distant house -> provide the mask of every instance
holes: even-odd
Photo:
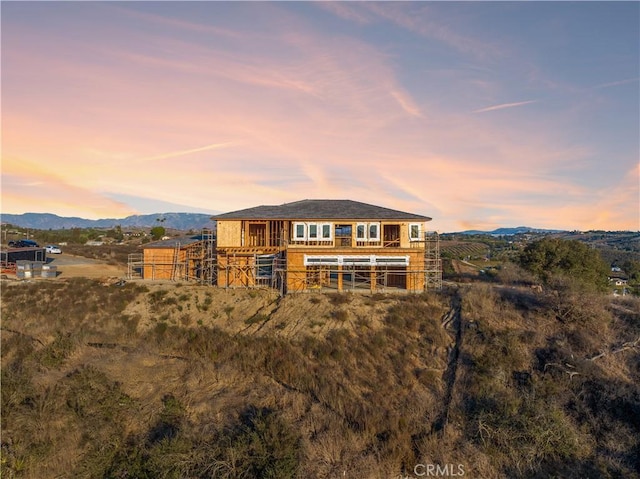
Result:
[[[616,286],[626,286],[628,283],[628,279],[620,277],[610,277],[609,280],[610,283]]]
[[[342,291],[346,289],[378,290],[392,288],[422,292],[430,282],[439,284],[441,280],[439,255],[426,233],[426,223],[432,219],[419,214],[409,213],[349,200],[303,200],[280,205],[260,206],[213,216],[212,220],[217,222],[216,260],[217,268],[217,285],[221,287],[252,287],[260,284],[278,287],[287,292],[321,289]]]

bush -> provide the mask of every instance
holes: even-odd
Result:
[[[241,477],[254,477],[278,479],[295,477],[298,472],[301,449],[300,435],[282,418],[272,410],[251,405],[241,412],[238,422],[227,429],[224,434],[219,440],[222,444],[222,451],[227,461],[233,460],[237,461],[237,469]]]
[[[349,316],[349,312],[343,309],[339,309],[332,312],[332,318],[339,322],[344,322],[348,320]]]
[[[521,266],[547,282],[558,275],[571,277],[586,288],[593,288],[605,291],[608,285],[607,273],[608,269],[598,251],[581,242],[573,240],[565,240],[553,238],[545,238],[527,245],[521,254],[519,260]]]

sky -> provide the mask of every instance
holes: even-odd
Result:
[[[305,199],[350,199],[432,217],[430,228],[442,232],[517,226],[577,230],[640,230],[640,2],[21,2],[1,1],[2,213],[46,212],[93,219],[166,212],[226,212],[266,204],[278,204]]]

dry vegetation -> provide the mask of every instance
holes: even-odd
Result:
[[[64,253],[74,255],[80,256],[103,261],[110,265],[127,265],[128,261],[128,255],[134,253],[140,253],[143,251],[136,245],[131,244],[119,245],[104,245],[96,246],[86,245],[70,244],[63,247]]]
[[[378,478],[413,477],[416,464],[462,464],[467,477],[637,477],[640,452],[640,354],[634,343],[640,335],[640,305],[637,299],[613,301],[597,294],[575,293],[567,285],[541,290],[474,283],[439,293],[401,296],[334,294],[291,295],[281,298],[270,290],[228,291],[188,284],[127,282],[123,287],[80,278],[47,282],[2,284],[2,477],[269,478]]]

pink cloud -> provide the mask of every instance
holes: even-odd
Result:
[[[63,216],[82,216],[88,218],[123,217],[137,213],[134,209],[123,203],[108,198],[90,189],[70,184],[55,173],[43,169],[42,165],[34,164],[21,158],[3,158],[2,205],[2,212],[54,212]]]
[[[491,106],[482,108],[474,111],[474,113],[481,113],[499,110],[511,108],[518,107],[538,102],[535,100],[528,100],[530,101],[525,101],[509,103],[504,103]]]
[[[398,78],[391,56],[364,42],[340,35],[329,38],[294,23],[271,38],[258,38],[270,47],[257,52],[252,47],[260,33],[251,31],[249,39],[226,31],[208,31],[206,26],[141,15],[140,20],[174,29],[224,36],[236,49],[223,51],[217,44],[182,40],[178,34],[164,38],[138,31],[129,49],[114,43],[78,46],[63,42],[57,49],[83,53],[74,58],[49,55],[27,48],[11,52],[11,67],[22,74],[3,83],[12,93],[3,103],[3,152],[9,160],[4,163],[19,181],[3,193],[3,207],[17,208],[29,204],[32,190],[46,183],[48,196],[60,198],[59,211],[67,211],[75,203],[84,214],[112,216],[131,214],[130,207],[106,199],[98,192],[136,196],[222,211],[307,198],[349,198],[434,216],[433,226],[443,231],[457,229],[461,221],[478,217],[483,224],[527,221],[541,227],[585,227],[607,213],[611,225],[633,224],[634,211],[629,202],[637,192],[637,181],[600,189],[596,196],[569,175],[557,176],[553,172],[577,170],[586,156],[593,154],[588,148],[556,142],[544,125],[533,124],[529,129],[491,124],[487,115],[456,114],[430,103],[428,95],[417,97]],[[441,26],[430,30],[418,21],[429,17],[429,6],[416,5],[417,20],[390,4],[335,4],[323,6],[346,18],[362,13],[362,22],[386,19],[424,36],[434,36],[458,49],[482,56],[493,47],[473,44],[473,39],[458,35]],[[481,111],[526,105],[532,101],[489,106]],[[41,70],[48,71],[47,82],[37,81]],[[31,165],[31,171],[17,170],[19,163]]]
[[[434,7],[427,3],[414,3],[411,9],[407,9],[405,5],[397,4],[393,2],[367,2],[361,4],[366,8],[378,16],[412,32],[428,38],[433,38],[461,52],[471,54],[478,58],[494,57],[503,55],[504,48],[496,44],[489,44],[481,39],[460,33],[447,25],[452,22],[437,17]]]

